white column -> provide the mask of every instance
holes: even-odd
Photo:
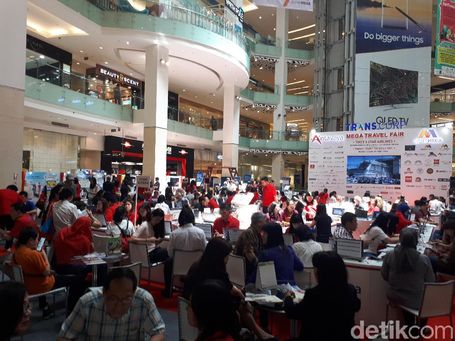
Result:
[[[145,89],[144,138],[143,175],[151,176],[152,178],[159,177],[160,181],[161,189],[165,188],[166,180],[167,131],[167,122],[168,116],[167,112],[168,106],[168,68],[166,64],[169,61],[168,48],[158,45],[153,45],[146,48]]]
[[[226,167],[234,167],[238,169],[238,158],[239,136],[240,112],[240,102],[236,97],[239,93],[239,89],[232,84],[225,84],[224,88],[223,109],[223,154],[222,167],[223,165],[222,174],[224,176],[230,176],[229,171]]]
[[[24,115],[25,62],[26,30],[26,0],[1,0],[0,5],[0,45],[2,49],[0,56],[0,151],[1,158],[0,188],[5,188],[7,185],[15,183],[20,188],[21,182],[23,143]]]
[[[284,139],[285,135],[286,122],[285,99],[287,92],[287,81],[288,69],[286,57],[286,50],[288,39],[288,11],[284,8],[277,8],[276,17],[276,34],[277,46],[281,46],[281,54],[275,66],[275,92],[278,92],[279,96],[279,102],[276,109],[273,114],[273,139]],[[274,180],[277,188],[284,173],[284,159],[282,155],[274,155],[272,158],[272,177]]]

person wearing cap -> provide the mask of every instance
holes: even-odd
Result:
[[[18,193],[18,189],[16,185],[10,185],[4,189],[0,189],[0,227],[7,230],[11,229],[13,225],[13,221],[10,215],[11,204],[12,205],[20,201],[21,198]]]
[[[405,203],[403,203],[399,205],[398,206],[395,214],[398,219],[398,222],[396,226],[396,233],[398,233],[399,234],[402,229],[410,225],[412,225],[412,221],[408,220],[405,215],[410,209],[408,205]]]

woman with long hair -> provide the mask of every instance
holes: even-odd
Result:
[[[280,213],[280,221],[285,223],[289,223],[292,216],[298,213],[295,208],[295,202],[292,200],[288,201],[286,201],[286,208],[283,209]]]
[[[332,237],[331,228],[332,222],[332,218],[327,214],[326,205],[322,204],[318,204],[316,208],[316,214],[314,219],[311,223],[310,227],[316,226],[316,241],[323,243],[329,243],[329,239]]]
[[[355,323],[354,318],[355,312],[359,311],[360,307],[360,301],[357,296],[355,287],[347,282],[347,271],[344,263],[341,257],[334,252],[318,252],[313,255],[312,262],[315,269],[315,273],[318,284],[314,287],[306,290],[304,298],[300,303],[294,304],[292,297],[292,292],[287,294],[284,301],[284,307],[288,318],[302,321],[302,325],[299,339],[308,340],[352,340],[351,330]]]
[[[92,202],[97,193],[101,190],[101,188],[97,183],[97,182],[96,178],[92,177],[88,179],[90,184],[89,187],[87,191],[88,200],[89,204],[92,204]]]
[[[308,193],[305,197],[305,208],[304,206],[305,220],[308,221],[312,221],[314,218],[316,214],[316,208],[314,204],[314,198]]]
[[[262,232],[264,247],[259,256],[259,262],[274,261],[276,276],[278,284],[284,284],[289,283],[295,286],[294,271],[303,271],[303,264],[296,255],[291,246],[286,246],[284,243],[282,228],[279,224],[271,223],[264,225]]]
[[[399,237],[389,237],[391,221],[393,216],[390,214],[384,212],[380,212],[379,214],[370,226],[361,237],[364,243],[364,247],[368,247],[368,252],[376,255],[378,252],[378,247],[382,244],[395,244],[399,242]]]

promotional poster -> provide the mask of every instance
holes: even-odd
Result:
[[[448,193],[452,171],[452,130],[447,128],[414,128],[408,129],[323,133],[314,132],[310,134],[309,149],[309,179],[308,186],[310,191],[321,191],[325,188],[352,199],[356,195],[363,196],[366,191],[370,191],[372,195],[380,195],[384,198],[393,202],[401,195],[405,195],[408,202],[433,194],[446,197]]]
[[[435,51],[434,74],[444,76],[455,77],[455,0],[438,0],[437,11],[436,36]]]
[[[407,121],[407,127],[416,127],[427,126],[429,122],[431,73],[432,15],[432,8],[431,1],[423,0],[357,0],[356,39],[355,101],[355,121],[359,123],[373,122],[379,117],[396,120]]]

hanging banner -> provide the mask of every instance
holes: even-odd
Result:
[[[415,128],[409,129],[323,133],[311,133],[309,144],[309,172],[308,187],[310,191],[320,191],[325,188],[351,198],[356,195],[363,196],[367,190],[373,195],[380,195],[384,198],[393,202],[401,195],[405,195],[408,202],[413,202],[423,196],[431,194],[447,197],[452,173],[452,129],[446,128]]]
[[[254,4],[260,6],[283,7],[288,9],[308,11],[313,11],[313,0],[254,0]]]
[[[434,74],[444,76],[455,77],[455,1],[451,0],[438,0],[437,13],[435,52]]]
[[[356,32],[355,95],[355,107],[354,122],[363,124],[376,121],[379,116],[387,121],[408,121],[407,127],[423,127],[429,125],[431,72],[432,16],[432,1],[424,0],[357,0]]]

